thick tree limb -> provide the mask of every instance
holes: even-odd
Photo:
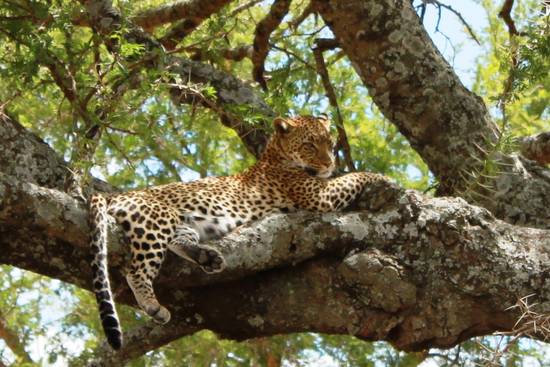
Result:
[[[0,171],[4,173],[15,177],[22,181],[39,185],[43,187],[52,188],[59,190],[63,190],[65,177],[69,169],[65,162],[45,143],[38,137],[28,131],[16,121],[5,114],[0,113],[0,139],[2,142],[0,145]],[[115,190],[103,181],[97,179],[93,179],[94,188],[99,191],[106,192]]]
[[[475,146],[485,147],[491,142],[496,141],[498,134],[496,126],[492,123],[483,101],[465,88],[448,64],[434,46],[409,1],[371,0],[355,0],[349,1],[337,0],[323,1],[315,0],[319,12],[331,29],[379,108],[399,129],[425,161],[441,183],[440,193],[450,194],[463,187],[465,183],[457,173],[479,168],[475,158],[483,154]]]
[[[525,157],[538,163],[542,165],[546,165],[550,163],[550,132],[541,133],[541,134],[520,138],[519,141],[521,154]]]
[[[209,328],[226,337],[239,339],[305,330],[355,335],[366,340],[388,340],[401,349],[417,350],[429,347],[453,345],[472,336],[490,333],[496,330],[512,330],[518,315],[516,311],[505,309],[527,294],[536,294],[532,301],[540,303],[537,312],[546,313],[550,311],[550,270],[547,265],[550,260],[550,235],[548,231],[513,226],[495,219],[486,210],[469,205],[460,199],[431,199],[412,191],[406,191],[390,184],[380,183],[366,191],[355,212],[322,214],[302,212],[288,215],[275,215],[238,230],[212,245],[220,248],[227,260],[228,270],[215,276],[208,276],[177,256],[169,255],[156,285],[159,300],[174,312],[170,327],[144,327],[129,335],[139,335],[139,349],[130,343],[122,353],[129,358],[199,329]],[[0,133],[4,138],[1,151],[16,160],[29,159],[29,164],[0,166],[7,171],[0,176],[0,261],[91,289],[91,277],[87,239],[87,213],[82,204],[56,189],[42,187],[32,183],[40,173],[31,159],[35,156],[39,162],[56,162],[55,153],[44,144],[10,120],[4,119]],[[126,246],[114,241],[110,247],[110,270],[118,303],[135,304],[123,275],[128,253]],[[57,171],[42,163],[44,184],[54,183]],[[61,172],[64,164],[57,160]]]
[[[358,206],[358,212],[321,214],[305,213],[271,216],[239,230],[212,244],[223,252],[228,266],[226,272],[209,277],[176,256],[169,255],[156,285],[157,293],[162,302],[173,311],[174,319],[169,327],[158,329],[144,338],[146,344],[155,347],[199,328],[210,328],[225,337],[239,339],[305,330],[331,333],[352,334],[367,340],[388,340],[401,349],[418,350],[428,347],[448,347],[472,336],[500,330],[511,330],[517,317],[515,311],[505,311],[520,297],[534,293],[543,313],[550,311],[550,290],[548,262],[550,258],[550,232],[542,230],[516,227],[494,219],[488,211],[469,205],[461,199],[432,199],[383,183],[369,188]],[[21,182],[2,173],[0,180],[0,261],[50,276],[90,289],[90,272],[88,265],[86,210],[76,201],[64,193]],[[125,246],[113,245],[110,254],[111,273],[118,302],[135,304],[122,276],[127,250]]]
[[[496,155],[494,147],[500,133],[492,121],[482,100],[463,86],[458,77],[434,46],[409,1],[371,0],[314,0],[317,4],[317,9],[332,31],[382,113],[397,127],[427,164],[440,183],[438,190],[439,195],[465,195],[472,201],[489,209],[498,217],[510,222],[546,228],[550,228],[550,172],[515,156]],[[489,179],[488,190],[480,193],[466,193],[474,183],[470,176]],[[498,172],[489,173],[492,177],[486,177],[483,171],[486,159],[491,159],[499,168]]]
[[[253,44],[254,52],[252,58],[253,66],[253,77],[255,81],[259,83],[264,90],[267,90],[267,85],[264,76],[265,66],[264,68],[264,63],[269,51],[269,39],[272,33],[280,24],[285,15],[288,13],[291,1],[289,0],[275,0],[272,5],[269,12],[259,23],[256,28]]]

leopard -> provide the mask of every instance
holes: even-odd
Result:
[[[93,288],[96,297],[103,329],[109,344],[117,351],[123,344],[122,332],[108,276],[107,249],[109,222],[117,222],[132,251],[126,279],[139,307],[157,323],[164,324],[170,320],[170,313],[155,297],[153,283],[169,251],[194,264],[208,274],[222,272],[227,265],[220,251],[203,243],[218,238],[239,227],[274,213],[283,213],[301,210],[324,212],[341,210],[351,204],[369,184],[379,180],[386,180],[385,176],[368,172],[353,172],[331,178],[335,169],[334,142],[330,128],[330,120],[327,115],[317,116],[304,115],[291,117],[278,117],[273,120],[273,132],[259,160],[247,170],[231,176],[208,177],[190,182],[179,182],[114,194],[94,193],[89,200],[90,226],[90,245],[93,256],[92,264]]]

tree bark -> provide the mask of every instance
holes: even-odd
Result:
[[[522,137],[519,139],[520,149],[523,156],[534,161],[535,161],[541,165],[546,165],[550,164],[550,132],[545,132],[532,136]]]
[[[228,338],[240,339],[301,331],[312,331],[337,334],[350,334],[366,340],[386,340],[402,350],[419,350],[429,347],[450,347],[472,336],[512,330],[518,316],[517,310],[508,310],[521,297],[535,293],[532,301],[538,303],[537,312],[548,312],[550,305],[550,232],[543,230],[513,226],[494,218],[487,210],[470,205],[458,198],[428,198],[415,191],[405,190],[389,183],[380,183],[368,188],[352,212],[326,214],[303,212],[286,215],[273,215],[239,229],[211,245],[220,249],[226,258],[227,270],[212,276],[204,274],[193,265],[170,253],[155,286],[159,299],[172,311],[173,319],[168,326],[145,326],[128,334],[141,343],[127,343],[120,355],[105,353],[103,363],[120,362],[200,329],[209,328]],[[32,165],[28,173],[26,167],[0,174],[0,261],[71,283],[91,290],[91,274],[89,266],[87,212],[81,203],[54,188],[46,188],[30,182],[34,177]],[[117,302],[136,305],[123,277],[128,251],[124,244],[111,243],[109,261]],[[19,138],[29,141],[24,155],[40,151],[45,160],[54,161],[55,153],[29,133],[22,131]],[[61,166],[45,172],[45,181],[54,176]],[[9,131],[11,120],[4,120],[2,127]],[[23,152],[12,152],[16,160]]]
[[[441,193],[453,193],[462,186],[457,172],[474,169],[478,164],[474,158],[482,153],[477,147],[486,148],[488,143],[496,141],[498,134],[496,126],[492,122],[483,101],[465,88],[428,36],[410,2],[390,0],[355,0],[349,1],[331,0],[318,2],[317,8],[325,21],[330,27],[378,107],[399,129],[429,166],[432,171],[445,187]]]
[[[329,26],[380,110],[397,127],[423,159],[437,178],[440,185],[438,191],[440,195],[465,196],[470,202],[486,207],[499,218],[513,223],[550,229],[550,171],[516,155],[506,155],[496,152],[494,146],[499,137],[498,129],[492,121],[482,100],[463,86],[458,77],[433,44],[409,1],[385,0],[314,0],[318,11]],[[485,172],[483,168],[486,161],[492,161],[497,167],[496,172]]]
[[[430,347],[450,347],[472,336],[512,330],[519,315],[517,309],[507,308],[529,293],[538,313],[550,312],[550,238],[548,230],[520,227],[510,222],[550,229],[550,175],[548,170],[518,156],[496,155],[501,168],[486,199],[476,199],[493,213],[456,198],[431,198],[383,182],[368,188],[352,212],[323,214],[303,212],[271,216],[241,228],[212,245],[221,250],[227,261],[227,271],[210,277],[175,255],[169,255],[155,287],[162,303],[172,311],[173,318],[168,326],[145,326],[126,333],[127,342],[120,354],[103,353],[102,364],[115,365],[194,331],[209,328],[228,338],[240,339],[299,331],[311,331],[354,335],[366,340],[385,340],[404,350],[420,350]],[[381,110],[409,140],[441,182],[440,193],[458,194],[468,187],[461,173],[478,169],[499,134],[480,99],[464,88],[427,36],[408,1],[385,0],[315,1],[317,8],[334,33]],[[83,205],[61,191],[67,165],[47,145],[7,116],[0,116],[0,262],[9,264],[91,289],[91,273],[89,267],[87,212]],[[175,57],[169,64],[194,81],[212,83],[217,91],[217,103],[246,104],[271,114],[254,90],[241,81],[206,65]],[[110,246],[109,264],[117,302],[136,305],[123,277],[129,250],[115,241]],[[235,120],[228,122],[257,155],[267,136],[263,132],[247,142],[246,137],[258,128]],[[93,4],[111,4],[107,1],[87,1],[94,23],[109,26],[110,9]],[[96,190],[103,191],[114,189],[96,180]],[[545,335],[534,333],[533,337],[543,340]]]

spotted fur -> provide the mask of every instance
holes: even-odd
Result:
[[[101,194],[93,195],[90,202],[91,236],[91,248],[95,258],[92,263],[94,287],[103,326],[108,341],[115,350],[122,346],[122,335],[110,288],[106,261],[107,249],[107,225],[109,216],[113,217],[123,230],[127,241],[131,244],[132,260],[126,277],[140,307],[158,323],[167,323],[171,317],[169,311],[159,303],[155,296],[152,284],[166,255],[167,249],[187,260],[195,263],[208,273],[221,272],[226,264],[218,251],[199,242],[219,237],[245,223],[256,220],[271,213],[302,209],[325,212],[341,209],[349,205],[361,192],[367,183],[385,178],[371,173],[352,173],[336,178],[328,178],[334,170],[333,144],[329,131],[329,120],[324,117],[303,116],[287,119],[279,118],[274,120],[275,131],[261,159],[253,166],[241,174],[224,177],[211,177],[188,183],[175,183],[108,196]]]

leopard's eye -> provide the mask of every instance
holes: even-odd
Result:
[[[302,144],[302,146],[304,149],[313,151],[317,150],[316,146],[312,143],[306,142]]]

